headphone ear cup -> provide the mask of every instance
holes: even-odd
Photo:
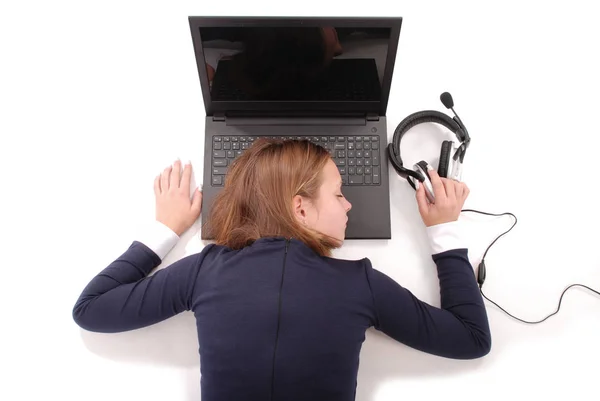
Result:
[[[414,167],[416,172],[417,171],[420,173],[424,179],[422,184],[424,185],[425,189],[425,194],[428,199],[430,203],[435,203],[435,197],[433,187],[430,176],[428,172],[428,163],[425,161],[421,161],[416,163]]]
[[[442,144],[441,149],[439,162],[438,169],[438,173],[440,177],[446,178],[448,175],[448,171],[451,154],[452,146],[452,141],[445,140]]]
[[[427,179],[430,179],[430,177],[428,173],[428,164],[426,161],[422,160],[415,164],[415,168],[416,170],[417,166],[422,170],[422,174],[419,170],[419,173],[424,176],[424,180],[426,176]]]

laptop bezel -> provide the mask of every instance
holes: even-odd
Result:
[[[385,117],[388,103],[402,22],[402,17],[237,17],[215,16],[190,16],[189,21],[196,61],[206,113],[207,117],[232,112],[291,112],[311,110],[317,113],[342,113],[346,112],[375,113]],[[381,91],[381,101],[374,102],[370,101],[342,102],[337,101],[325,102],[291,102],[263,101],[259,102],[233,101],[212,102],[210,94],[210,87],[206,70],[205,61],[200,28],[211,27],[242,27],[251,27],[260,26],[283,27],[297,26],[320,27],[324,26],[390,28],[390,38]]]

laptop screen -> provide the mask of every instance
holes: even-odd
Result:
[[[393,66],[397,43],[392,37],[393,27],[387,26],[358,24],[353,26],[346,24],[336,25],[333,20],[331,24],[292,24],[288,26],[270,26],[266,24],[242,24],[238,26],[198,26],[199,34],[195,39],[200,41],[200,52],[196,51],[201,78],[205,100],[210,102],[213,110],[260,110],[264,108],[287,110],[323,110],[379,112],[386,107],[391,77],[391,68],[386,69],[389,63]],[[391,41],[394,47],[390,49]]]

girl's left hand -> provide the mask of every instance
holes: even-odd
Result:
[[[199,216],[201,211],[202,195],[200,188],[195,189],[192,200],[190,197],[190,186],[192,167],[190,163],[185,164],[181,175],[181,161],[177,160],[173,165],[165,168],[163,172],[154,179],[154,189],[156,201],[156,219],[168,227],[179,236],[180,236],[191,227]]]

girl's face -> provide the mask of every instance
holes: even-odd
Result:
[[[313,202],[307,201],[298,196],[296,197],[294,205],[297,217],[308,227],[343,242],[345,238],[345,233],[348,219],[347,214],[353,205],[346,199],[341,191],[342,187],[341,177],[338,169],[332,159],[329,159],[323,170],[323,182],[319,190],[318,198]]]

